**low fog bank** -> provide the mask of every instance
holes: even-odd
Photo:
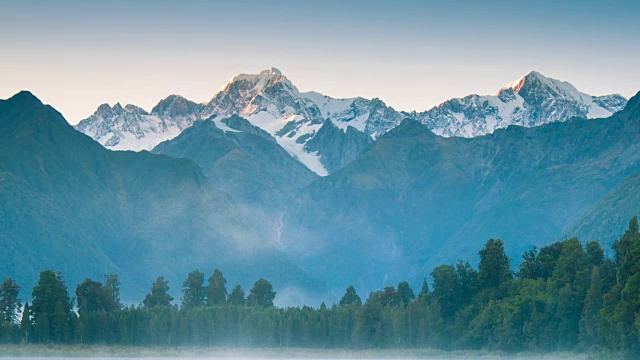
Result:
[[[162,359],[166,358],[192,360],[216,359],[221,360],[257,360],[280,359],[331,360],[354,359],[389,360],[419,359],[432,360],[465,360],[469,359],[496,360],[510,360],[514,359],[531,360],[581,360],[618,359],[613,354],[597,354],[593,355],[569,353],[549,353],[545,354],[525,353],[513,354],[478,351],[447,351],[427,349],[375,349],[359,350],[337,349],[309,349],[293,348],[285,349],[267,348],[263,349],[247,348],[231,348],[145,347],[95,346],[68,346],[52,345],[46,346],[24,345],[12,345],[7,347],[0,348],[0,357],[4,359],[17,360],[44,360],[54,357],[58,358],[71,357],[78,360],[105,360]]]

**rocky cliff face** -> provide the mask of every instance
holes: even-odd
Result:
[[[350,126],[344,131],[333,124],[332,120],[327,120],[314,137],[311,138],[305,145],[305,150],[312,153],[319,153],[321,162],[330,173],[336,170],[343,168],[354,160],[369,146],[374,142],[370,136]]]

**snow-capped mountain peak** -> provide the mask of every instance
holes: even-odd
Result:
[[[198,104],[178,95],[171,95],[161,100],[151,111],[152,114],[156,114],[160,116],[167,116],[171,117],[182,116],[188,115],[198,111],[203,106],[200,104]]]
[[[490,133],[497,129],[511,125],[534,126],[557,121],[564,121],[573,117],[592,118],[607,117],[622,109],[627,99],[613,95],[594,97],[578,91],[571,83],[550,78],[536,71],[531,71],[522,77],[499,90],[495,96],[470,95],[463,98],[449,100],[423,113],[411,114],[415,118],[430,127],[436,134],[447,136],[473,137]]]
[[[556,98],[563,98],[583,102],[588,101],[591,97],[578,91],[573,85],[567,82],[549,78],[536,71],[531,71],[518,80],[511,83],[508,87],[513,89],[515,93],[525,97],[529,95],[533,95],[536,90],[544,90],[543,95]],[[528,102],[536,102],[535,98],[529,98]]]
[[[300,94],[297,88],[277,69],[273,67],[262,71],[258,74],[241,74],[234,77],[219,91],[218,91],[206,106],[205,111],[207,117],[214,114],[227,116],[234,115],[247,116],[266,109],[267,102],[272,98],[276,102],[286,99],[286,104],[271,104],[281,108],[277,109],[272,108],[268,110],[273,113],[294,112],[289,109],[278,105],[289,105],[289,107],[294,108],[300,103]]]
[[[129,104],[123,107],[119,102],[112,107],[107,104],[100,105],[94,114],[76,125],[76,129],[91,137],[108,148],[115,150],[150,150],[159,143],[177,136],[185,128],[192,125],[197,116],[190,114],[181,115],[179,110],[171,110],[170,106],[161,106],[162,100],[154,109],[151,114],[140,107]],[[175,104],[178,98],[174,98],[173,104]]]
[[[82,121],[77,128],[111,149],[150,149],[161,141],[173,138],[197,119],[221,119],[234,115],[242,116],[272,135],[283,148],[317,174],[328,175],[327,169],[336,169],[349,163],[368,142],[362,136],[376,138],[400,123],[406,116],[394,110],[379,99],[366,99],[359,97],[344,99],[337,99],[314,92],[303,93],[279,70],[273,67],[254,74],[240,74],[235,76],[205,104],[196,104],[177,95],[172,95],[162,100],[148,113],[140,108],[123,108],[119,105],[100,109],[89,118]],[[322,137],[323,141],[315,141],[311,147],[306,144],[321,131],[330,133]],[[338,129],[338,133],[331,127],[322,127],[329,119]],[[336,156],[347,146],[346,156]]]
[[[628,100],[619,94],[613,94],[609,95],[597,96],[592,96],[593,102],[605,109],[613,113],[620,111],[626,106]]]
[[[256,74],[241,74],[235,77],[207,103],[201,117],[241,115],[273,136],[283,148],[317,174],[324,175],[328,174],[327,168],[335,168],[336,161],[324,157],[322,150],[312,150],[305,144],[320,132],[325,121],[330,120],[345,134],[349,125],[361,132],[374,137],[380,135],[397,125],[404,116],[388,107],[379,99],[369,100],[361,98],[335,99],[315,92],[301,93],[286,76],[276,68],[271,68]],[[351,160],[351,156],[341,164]],[[366,144],[361,141],[357,144]]]
[[[274,67],[262,71],[258,74],[240,74],[235,76],[222,88],[214,95],[213,101],[219,94],[232,91],[236,88],[243,88],[241,89],[248,92],[243,95],[253,96],[278,83],[282,83],[287,88],[297,93],[298,91],[292,83],[283,75],[281,71]]]
[[[513,89],[517,94],[525,85],[537,82],[541,84],[544,84],[552,86],[556,83],[565,84],[572,86],[571,84],[557,80],[552,79],[547,77],[533,69],[526,74],[518,79],[508,84],[500,90],[507,89]]]
[[[131,104],[127,104],[124,108],[125,111],[139,114],[144,115],[148,115],[148,113],[143,109],[137,106]],[[118,106],[120,106],[121,109],[121,107],[119,103],[115,105]]]
[[[206,103],[198,104],[177,95],[172,95],[162,100],[148,113],[143,109],[133,105],[101,105],[93,115],[78,124],[77,128],[108,148],[130,150],[150,149],[162,141],[172,138],[199,119],[212,119],[223,131],[240,131],[228,128],[219,120],[235,115],[245,118],[274,137],[283,148],[317,174],[324,175],[347,164],[359,154],[371,140],[380,136],[396,126],[405,118],[411,118],[426,124],[434,133],[444,136],[472,137],[487,134],[510,125],[533,126],[556,121],[564,121],[573,117],[594,118],[608,116],[624,107],[627,100],[619,95],[591,96],[579,91],[570,83],[550,78],[534,70],[499,90],[496,95],[472,95],[448,100],[424,112],[401,113],[386,105],[382,100],[358,97],[338,99],[312,91],[303,93],[279,70],[273,67],[254,74],[240,74],[235,76]],[[327,120],[331,126],[323,126]],[[320,134],[316,141],[310,141]]]

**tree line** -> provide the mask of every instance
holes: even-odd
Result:
[[[501,240],[489,239],[478,254],[480,259],[476,270],[467,262],[437,266],[432,273],[432,289],[426,279],[417,295],[406,281],[373,292],[363,301],[351,285],[337,304],[315,308],[309,306],[280,308],[272,305],[276,294],[266,279],[257,280],[247,296],[239,284],[228,293],[224,276],[217,268],[205,283],[205,275],[197,270],[192,271],[183,283],[181,304],[172,306],[168,283],[163,277],[157,278],[141,305],[125,306],[121,303],[117,275],[107,275],[102,283],[89,279],[77,286],[74,300],[70,297],[61,274],[50,270],[41,271],[39,283],[33,290],[31,304],[20,304],[19,288],[12,279],[6,279],[0,287],[1,342],[109,344],[144,346],[225,346],[347,348],[403,348],[478,349],[508,351],[611,351],[632,356],[640,354],[640,236],[638,217],[633,217],[625,234],[612,245],[613,257],[608,259],[598,241],[582,243],[574,237],[525,252],[517,269],[513,270]]]

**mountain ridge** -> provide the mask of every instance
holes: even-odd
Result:
[[[187,273],[197,267],[210,272],[215,266],[225,271],[225,275],[246,287],[261,276],[268,276],[279,289],[294,286],[322,289],[323,283],[311,278],[287,260],[270,244],[261,241],[259,229],[241,210],[231,197],[212,185],[199,166],[191,159],[180,159],[148,152],[110,151],[75,129],[52,107],[44,104],[29,92],[22,92],[6,100],[0,101],[0,243],[5,251],[0,253],[0,272],[15,279],[26,288],[36,285],[39,271],[47,268],[62,271],[71,287],[89,276],[98,281],[106,273],[119,274],[126,303],[141,298],[151,281],[161,274],[171,281],[172,293],[178,295],[180,286]]]
[[[536,126],[547,122],[560,121],[575,116],[588,118],[608,116],[622,108],[626,100],[619,95],[591,96],[580,92],[569,83],[552,79],[534,71],[500,89],[495,96],[469,95],[463,98],[450,99],[424,112],[398,112],[379,99],[350,98],[336,99],[313,91],[301,93],[277,68],[271,68],[256,74],[240,74],[235,76],[206,103],[197,104],[174,94],[162,100],[147,115],[135,107],[113,110],[114,114],[105,114],[98,109],[95,114],[79,123],[76,127],[107,147],[115,149],[150,150],[159,143],[174,137],[197,120],[204,120],[213,116],[223,118],[233,115],[240,115],[273,136],[284,149],[315,173],[324,176],[348,164],[352,154],[337,162],[335,153],[341,150],[326,142],[321,146],[308,144],[320,131],[324,123],[329,120],[345,134],[350,127],[374,139],[398,125],[406,117],[422,122],[438,135],[470,137],[486,134],[509,125]],[[170,105],[174,105],[170,112],[164,109]]]
[[[417,284],[436,265],[459,258],[470,258],[481,244],[489,238],[505,239],[509,257],[516,259],[533,245],[541,246],[559,239],[566,230],[602,198],[630,175],[640,170],[640,113],[635,105],[640,101],[640,95],[633,98],[624,109],[608,118],[596,119],[572,118],[535,127],[510,126],[482,136],[468,138],[439,136],[418,121],[408,119],[381,137],[357,159],[347,166],[315,181],[312,187],[305,188],[290,205],[284,218],[283,239],[290,258],[311,273],[332,277],[340,287],[350,282],[366,288],[374,288],[409,277]],[[350,271],[344,272],[333,264],[344,264]],[[357,260],[349,257],[355,252],[359,254]]]
[[[516,259],[533,245],[543,245],[571,233],[586,236],[616,231],[637,208],[621,201],[635,191],[640,170],[640,93],[628,101],[622,111],[603,119],[570,118],[530,128],[514,125],[474,138],[442,137],[415,119],[408,118],[370,144],[360,142],[372,138],[349,125],[344,133],[328,119],[304,146],[330,141],[338,151],[329,154],[337,166],[328,176],[319,177],[301,164],[279,145],[275,136],[238,115],[198,120],[177,137],[159,144],[152,152],[110,151],[70,126],[57,111],[26,92],[0,102],[0,205],[6,216],[0,219],[0,236],[19,239],[18,243],[5,241],[7,250],[0,262],[10,273],[19,268],[36,275],[36,266],[59,264],[71,253],[78,264],[57,267],[75,280],[77,268],[92,276],[109,271],[123,273],[135,268],[136,278],[122,279],[142,289],[158,265],[174,284],[195,264],[210,264],[212,260],[228,274],[246,284],[246,278],[260,270],[278,286],[294,285],[301,289],[321,288],[338,297],[347,284],[369,290],[405,279],[417,285],[433,266],[460,257],[470,258],[487,238],[503,238],[510,258]],[[584,227],[605,214],[613,220],[600,227]],[[359,153],[345,165],[338,164],[348,153]],[[236,247],[251,249],[246,252],[235,252]]]

